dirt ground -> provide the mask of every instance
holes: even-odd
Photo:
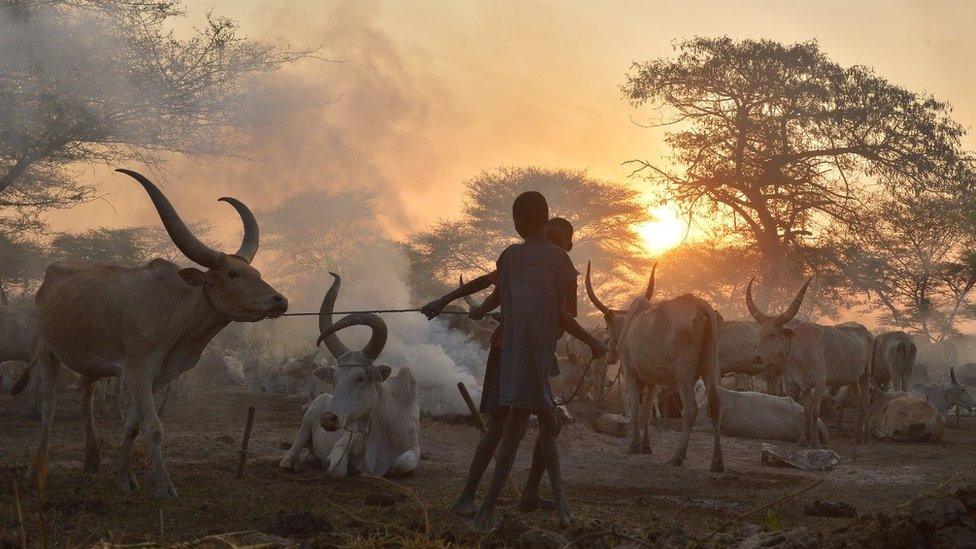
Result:
[[[421,420],[422,463],[413,477],[398,481],[402,487],[370,478],[334,480],[314,471],[299,475],[280,473],[275,465],[296,431],[302,412],[299,405],[281,396],[230,389],[188,402],[170,402],[164,415],[164,454],[180,499],[159,504],[148,497],[148,458],[140,439],[136,458],[142,487],[136,494],[122,495],[115,490],[113,471],[120,440],[120,419],[99,417],[103,469],[95,477],[83,473],[83,429],[76,397],[61,395],[54,429],[44,517],[48,539],[57,545],[89,545],[99,540],[120,543],[188,541],[217,533],[256,530],[299,539],[331,532],[338,544],[347,532],[389,531],[388,523],[413,531],[424,531],[425,514],[416,496],[428,510],[432,538],[465,546],[480,540],[447,510],[459,489],[478,433],[469,421]],[[765,528],[836,530],[848,519],[805,517],[803,504],[818,499],[849,503],[861,513],[894,512],[899,505],[947,482],[951,488],[976,478],[976,418],[963,418],[961,428],[949,428],[944,443],[914,445],[876,442],[858,449],[845,433],[833,433],[832,447],[844,458],[833,471],[816,474],[760,465],[760,441],[724,438],[726,473],[709,473],[710,434],[696,431],[685,466],[677,469],[664,463],[674,450],[679,433],[674,422],[655,425],[653,455],[626,455],[627,440],[596,433],[582,420],[566,426],[560,437],[564,475],[579,527],[610,526],[641,532],[682,530],[690,539],[706,535],[727,521],[822,480],[813,490],[746,519]],[[25,481],[24,472],[36,440],[39,421],[33,416],[15,413],[8,409],[0,410],[0,547],[20,543],[21,531],[13,489],[18,484],[27,537],[33,541],[37,533],[36,486]],[[242,480],[234,477],[247,406],[257,408],[250,451],[258,457],[249,462]],[[515,519],[512,498],[504,499],[501,513],[540,532],[560,531],[553,517],[541,511]],[[534,434],[531,430],[519,455],[516,477],[523,480]]]

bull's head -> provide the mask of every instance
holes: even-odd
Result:
[[[746,294],[746,302],[749,311],[758,324],[758,343],[753,359],[754,364],[764,365],[768,368],[783,369],[794,333],[792,329],[786,326],[795,316],[799,310],[809,285],[814,277],[810,277],[803,286],[791,304],[784,312],[777,316],[770,316],[761,311],[755,303],[751,291],[753,280],[750,280]]]
[[[594,292],[591,281],[591,265],[588,261],[585,282],[587,294],[591,301],[603,315],[606,323],[610,352],[607,358],[607,364],[615,364],[619,358],[617,347],[623,324],[628,311],[624,310],[613,310],[601,302]],[[648,284],[642,297],[649,301],[653,297],[655,281],[656,263],[655,263],[649,278]]]
[[[319,314],[320,336],[316,344],[324,343],[338,362],[336,367],[326,366],[316,370],[315,375],[334,384],[334,393],[331,403],[321,419],[322,427],[328,431],[333,431],[366,421],[378,398],[378,385],[388,378],[392,370],[387,365],[373,365],[385,346],[387,338],[387,327],[379,316],[369,313],[348,314],[336,323],[332,323],[332,314],[341,282],[340,277],[334,273],[330,273],[335,279],[323,300]],[[361,351],[351,351],[339,339],[337,332],[345,328],[358,325],[367,326],[373,331],[366,346]]]
[[[244,227],[243,241],[237,253],[229,255],[209,247],[199,241],[182,220],[166,197],[154,184],[141,174],[130,170],[118,169],[117,171],[133,177],[143,186],[153,202],[165,228],[176,246],[190,260],[206,268],[205,272],[195,268],[182,269],[179,274],[186,283],[203,288],[204,295],[216,312],[232,321],[254,322],[267,318],[275,318],[287,312],[288,300],[263,280],[259,271],[250,265],[259,247],[259,228],[253,213],[237,199],[226,197],[218,199],[232,205],[241,217]]]
[[[945,391],[946,403],[950,409],[955,406],[962,410],[971,410],[976,404],[973,397],[968,391],[965,386],[959,383],[956,378],[954,368],[950,366],[950,381],[945,387]]]

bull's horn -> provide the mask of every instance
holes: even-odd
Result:
[[[385,323],[378,315],[371,313],[356,313],[347,315],[328,328],[322,333],[322,337],[335,337],[335,333],[348,327],[360,325],[370,327],[372,331],[370,339],[366,346],[362,349],[362,354],[368,358],[374,360],[379,357],[386,343],[387,337],[387,328]]]
[[[190,260],[209,269],[215,268],[223,256],[222,252],[208,247],[196,238],[179,216],[170,202],[160,190],[149,180],[144,176],[134,171],[126,169],[118,169],[114,171],[126,174],[138,181],[145,189],[155,206],[163,224],[167,232],[178,249]]]
[[[337,358],[347,353],[349,350],[333,332],[328,332],[333,325],[332,318],[332,314],[337,297],[341,282],[340,276],[334,273],[329,273],[333,276],[334,281],[324,298],[319,311],[319,324],[320,336],[317,341],[318,346],[324,341],[331,354]]]
[[[777,323],[781,324],[785,324],[792,320],[799,310],[808,287],[814,277],[812,275],[803,286],[786,311],[785,311],[777,317]]]
[[[653,296],[655,283],[655,274],[657,265],[656,261],[652,268],[647,287],[645,293],[645,298],[650,301]]]
[[[223,201],[228,203],[236,209],[240,216],[244,227],[244,232],[241,246],[235,255],[240,257],[249,263],[253,260],[258,250],[260,241],[258,224],[255,217],[249,208],[244,204],[238,200],[232,197],[223,197],[218,200]]]
[[[758,323],[762,323],[768,320],[770,317],[759,309],[755,303],[752,294],[751,289],[754,282],[754,278],[752,278],[747,286],[746,299],[747,307],[751,315]]]
[[[591,301],[603,314],[608,323],[613,320],[614,312],[600,301],[597,297],[592,287],[591,278],[591,265],[588,260],[585,281],[585,286],[588,296]]]

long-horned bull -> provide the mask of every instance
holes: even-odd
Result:
[[[784,371],[786,386],[798,394],[797,400],[803,405],[806,416],[806,423],[802,441],[819,447],[817,428],[822,402],[828,393],[828,388],[849,386],[858,405],[858,436],[863,444],[866,437],[866,412],[873,351],[873,335],[863,325],[852,322],[830,326],[794,320],[813,276],[805,283],[788,308],[781,314],[772,316],[762,312],[754,302],[751,291],[753,280],[747,286],[746,301],[750,313],[759,325],[759,338],[754,358],[756,364]]]
[[[640,394],[646,390],[653,395],[658,385],[676,383],[683,406],[683,436],[670,463],[677,466],[683,463],[697,415],[694,390],[695,382],[700,378],[705,384],[708,395],[708,414],[715,427],[711,471],[724,471],[721,443],[721,407],[718,391],[720,375],[718,361],[719,315],[708,303],[690,294],[653,303],[654,271],[643,295],[634,298],[628,310],[624,312],[611,309],[600,301],[593,290],[588,264],[586,276],[586,290],[591,301],[604,315],[610,340],[611,360],[619,357],[630,394],[627,403],[630,408],[633,428],[629,453],[650,453],[649,421],[652,398],[645,398],[644,406],[640,405]]]
[[[387,340],[387,328],[383,319],[374,314],[349,314],[333,324],[332,315],[341,282],[340,276],[331,273],[335,280],[323,300],[319,316],[320,337],[317,344],[324,343],[337,361],[337,367],[326,366],[315,371],[316,376],[334,383],[334,393],[319,405],[313,402],[306,414],[307,421],[317,421],[326,432],[347,431],[349,435],[346,443],[338,442],[341,452],[333,448],[317,456],[325,462],[332,476],[343,477],[360,471],[379,476],[402,476],[415,470],[420,460],[419,431],[419,404],[415,380],[409,367],[403,367],[393,376],[390,366],[374,364],[382,352]],[[336,333],[351,326],[368,326],[373,333],[363,350],[349,350]]]
[[[244,204],[233,198],[220,198],[236,209],[244,225],[243,242],[235,254],[227,254],[206,246],[194,236],[163,193],[143,175],[130,170],[116,170],[137,180],[149,195],[164,226],[176,246],[189,259],[206,269],[183,268],[160,258],[138,268],[91,264],[56,263],[49,266],[37,295],[38,344],[34,359],[42,384],[42,428],[38,454],[45,460],[54,409],[54,386],[61,363],[82,376],[84,383],[83,407],[86,421],[86,470],[97,471],[99,459],[92,414],[93,385],[101,377],[121,376],[129,398],[118,470],[118,487],[125,492],[138,487],[131,469],[132,443],[141,429],[152,452],[153,495],[159,499],[177,496],[163,461],[161,447],[162,427],[154,405],[154,395],[185,371],[193,367],[212,338],[232,321],[254,322],[286,313],[288,301],[265,281],[251,263],[259,247],[259,228],[253,214]]]

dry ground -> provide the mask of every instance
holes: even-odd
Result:
[[[413,497],[388,498],[401,493],[398,487],[373,479],[331,480],[315,472],[299,476],[280,473],[274,467],[303,415],[298,405],[281,396],[227,390],[188,402],[170,402],[164,416],[164,453],[180,499],[159,505],[148,496],[147,457],[141,445],[136,458],[144,483],[138,493],[124,496],[115,491],[113,472],[120,435],[120,420],[106,417],[98,418],[102,444],[103,470],[93,478],[82,471],[83,429],[75,397],[62,394],[54,430],[45,515],[49,537],[61,545],[70,540],[80,545],[100,540],[131,543],[145,540],[182,541],[222,532],[257,530],[300,536],[324,530],[364,529],[364,520],[392,523],[415,529],[422,527],[425,515]],[[581,521],[604,521],[634,530],[669,529],[677,525],[691,536],[706,534],[729,519],[823,479],[815,489],[749,520],[761,524],[776,520],[785,528],[836,529],[844,520],[803,516],[803,503],[819,498],[851,503],[862,513],[891,512],[900,504],[959,475],[958,484],[973,480],[976,464],[976,418],[963,418],[962,429],[949,429],[944,443],[911,445],[874,442],[865,448],[854,448],[844,434],[834,435],[832,446],[844,460],[831,472],[815,474],[760,465],[760,441],[725,438],[726,474],[708,473],[711,439],[708,433],[695,433],[685,466],[677,469],[664,464],[677,443],[676,425],[657,425],[654,432],[654,455],[626,455],[627,440],[595,433],[581,421],[566,427],[560,437],[564,471],[572,504]],[[400,482],[427,505],[433,532],[441,539],[466,544],[477,541],[447,510],[458,490],[478,433],[468,422],[424,419],[421,426],[423,460],[417,474]],[[12,491],[15,482],[20,486],[28,536],[35,536],[36,501],[34,487],[25,483],[24,469],[36,440],[38,422],[34,417],[0,410],[0,548],[21,536]],[[257,409],[250,450],[260,457],[249,464],[241,481],[233,477],[247,406]],[[538,511],[525,519],[536,529],[558,530],[553,517]],[[530,448],[522,447],[517,476],[524,478]],[[308,512],[300,519],[290,514]]]

